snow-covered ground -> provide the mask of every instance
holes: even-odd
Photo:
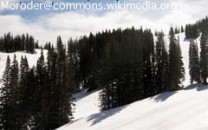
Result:
[[[189,86],[186,90],[182,90],[174,92],[168,92],[160,94],[151,98],[146,99],[121,107],[107,111],[86,116],[82,118],[76,119],[72,124],[68,124],[58,129],[59,130],[208,130],[208,113],[207,109],[208,103],[208,86],[194,85],[193,86]],[[93,96],[89,95],[88,99],[90,99],[81,105],[86,108],[86,112],[90,110],[88,106],[89,102],[95,102],[91,100]],[[97,94],[98,92],[93,93]]]
[[[30,54],[23,52],[7,53],[0,52],[0,80],[2,77],[3,73],[5,69],[5,66],[8,54],[10,57],[12,63],[14,55],[15,53],[17,58],[19,64],[20,64],[21,56],[26,56],[28,60],[29,66],[30,67],[34,66],[35,64],[36,66],[37,61],[40,56],[41,50],[39,49],[34,50],[37,52],[34,54]],[[45,49],[44,52],[43,50],[45,57],[47,53],[47,52]]]
[[[99,107],[99,91],[94,91],[89,93],[85,91],[81,91],[83,92],[80,92],[74,95],[75,101],[74,113],[73,114],[75,120],[83,117],[86,116],[97,113],[100,111],[98,105]]]
[[[190,85],[189,66],[188,55],[190,41],[184,41],[185,36],[183,32],[183,34],[179,34],[182,53],[185,70],[185,80],[183,83],[186,88],[187,89],[173,92],[168,92],[157,95],[153,97],[138,101],[128,105],[99,113],[99,103],[98,99],[99,91],[88,93],[82,92],[75,95],[76,100],[75,101],[76,107],[74,115],[75,119],[72,123],[65,125],[56,130],[208,130],[208,112],[207,108],[208,104],[208,86],[203,86],[199,84],[194,85]],[[169,41],[167,35],[165,41]],[[197,43],[199,44],[199,39],[197,39]]]

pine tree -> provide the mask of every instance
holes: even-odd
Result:
[[[200,69],[202,81],[203,84],[207,84],[207,78],[208,74],[207,76],[208,71],[207,69],[208,65],[208,61],[206,60],[208,60],[208,56],[207,52],[208,48],[207,49],[208,45],[207,32],[203,32],[201,36],[201,46],[200,61]]]
[[[67,56],[70,63],[71,68],[70,66],[71,70],[72,68],[71,72],[72,70],[71,74],[72,73],[74,84],[73,82],[74,86],[73,84],[74,87],[73,89],[75,90],[73,91],[79,91],[80,89],[80,78],[79,67],[80,69],[79,62],[78,47],[79,46],[76,40],[74,42],[71,38],[68,42],[68,47]]]
[[[143,68],[143,72],[144,70],[143,76],[144,92],[144,97],[147,97],[152,96],[156,94],[155,83],[155,78],[154,61],[155,63],[154,55],[155,51],[154,53],[154,43],[153,36],[150,30],[145,30],[142,36],[143,48],[143,63],[144,61]]]
[[[200,68],[199,59],[198,48],[197,43],[193,42],[195,41],[190,41],[189,54],[189,69],[190,79],[191,77],[190,81],[192,85],[195,80],[197,82],[200,83]]]
[[[33,54],[34,53],[35,43],[34,39],[31,35],[29,38],[29,44],[27,52],[28,50],[28,52]]]
[[[19,120],[20,116],[20,107],[19,102],[20,104],[19,85],[19,70],[18,63],[16,59],[16,55],[14,55],[14,58],[10,68],[10,73],[11,81],[9,85],[11,91],[9,92],[10,100],[9,104],[11,105],[9,110],[9,115],[8,119],[10,123],[9,124],[9,128],[12,129],[20,129],[21,125]]]
[[[179,66],[179,83],[182,83],[185,79],[185,70],[183,60],[181,49],[180,44],[180,39],[179,34],[176,42],[176,43],[178,51],[179,63],[180,63]],[[182,84],[181,88],[183,86]]]
[[[37,85],[36,87],[35,71],[34,68],[32,68],[27,71],[25,75],[25,79],[24,86],[22,86],[21,91],[21,102],[20,106],[21,110],[21,129],[27,129],[27,127],[30,127],[32,129],[35,125],[35,119],[37,112],[35,109],[37,104],[36,99],[37,99],[35,93]]]
[[[26,121],[27,118],[28,120],[28,109],[27,109],[30,104],[26,104],[27,100],[30,98],[29,94],[27,98],[25,95],[30,91],[25,91],[29,89],[26,88],[30,86],[28,83],[27,75],[29,70],[29,67],[28,62],[26,57],[26,55],[24,59],[22,55],[21,57],[20,66],[20,78],[19,82],[20,86],[19,94],[20,98],[20,122],[22,126]]]
[[[179,85],[184,77],[184,71],[182,59],[181,52],[180,48],[179,39],[177,40],[175,37],[174,32],[172,27],[170,30],[169,36],[170,34],[169,41],[170,39],[169,52],[169,73],[168,78],[169,86],[169,90],[175,90],[179,89]]]
[[[50,119],[48,123],[48,127],[49,125],[52,130],[52,128],[56,128],[58,127],[59,117],[59,88],[57,82],[57,76],[58,66],[58,62],[57,58],[58,58],[57,54],[54,50],[53,46],[51,47],[49,47],[48,52],[47,63],[48,81],[48,90],[49,94],[48,98],[48,102],[50,102],[49,106],[49,110],[50,110],[48,114],[48,118]]]
[[[156,72],[156,86],[157,94],[165,91],[168,90],[167,87],[168,86],[167,81],[168,65],[168,55],[165,44],[164,39],[164,33],[162,32],[160,33],[159,33],[157,38],[156,45],[156,52],[155,56],[156,64],[155,62],[156,70],[155,68]]]
[[[50,103],[48,102],[47,101],[47,97],[48,97],[46,81],[47,81],[47,75],[46,66],[43,53],[43,51],[41,48],[41,55],[37,62],[36,71],[36,77],[37,87],[35,92],[36,102],[36,106],[35,110],[37,114],[36,116],[35,123],[35,129],[40,129],[42,130],[47,129],[47,121],[48,121],[47,117],[48,111],[48,107],[49,107],[47,103]]]
[[[11,62],[9,56],[7,58],[5,70],[3,74],[3,79],[2,77],[3,84],[1,90],[0,88],[1,92],[0,90],[1,95],[0,100],[1,98],[0,109],[0,129],[9,129],[9,124],[10,126],[9,119],[9,107],[11,106],[10,101],[10,94],[11,90],[9,84],[10,86],[11,79],[10,70]]]
[[[67,60],[66,54],[66,50],[62,42],[62,40],[60,36],[57,39],[57,52],[58,56],[57,61],[58,59],[58,65],[57,80],[60,91],[59,96],[58,102],[59,104],[59,123],[58,121],[59,126],[64,124],[70,121],[69,117],[67,116],[72,115],[70,107],[71,103],[70,105],[71,102],[69,96],[70,98],[70,91],[69,91],[72,86],[68,85],[66,81],[68,80],[72,80],[73,79],[68,79],[72,77],[68,75],[70,73],[66,73],[68,68],[67,69],[67,65],[66,58]]]
[[[143,86],[142,82],[143,72],[143,67],[142,47],[142,43],[140,37],[140,31],[138,31],[133,28],[131,29],[127,29],[123,31],[119,29],[120,30],[114,30],[111,36],[105,49],[100,76],[99,83],[103,88],[101,92],[100,91],[101,106],[101,110],[106,110],[124,105],[130,103],[139,99],[142,99]]]
[[[185,27],[181,26],[181,33],[184,33],[184,28]]]
[[[118,102],[115,100],[117,99],[116,88],[117,83],[116,82],[118,74],[117,75],[118,71],[117,72],[118,68],[118,52],[116,49],[119,47],[118,42],[115,41],[115,39],[111,38],[110,43],[106,47],[104,58],[102,62],[102,68],[100,78],[100,83],[103,87],[102,91],[100,92],[101,106],[100,106],[102,111],[105,110],[107,110],[116,107],[116,104],[114,103]]]

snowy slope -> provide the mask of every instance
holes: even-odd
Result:
[[[95,91],[88,93],[85,91],[81,91],[83,92],[80,92],[74,95],[75,100],[75,104],[76,106],[74,107],[74,111],[73,115],[75,120],[85,116],[88,116],[92,114],[98,113],[100,111],[98,105],[99,107],[99,98],[98,100],[99,91]]]
[[[183,34],[179,34],[182,53],[185,70],[185,80],[183,83],[186,88],[187,89],[174,92],[169,92],[163,93],[153,97],[146,99],[121,107],[104,112],[98,113],[99,109],[98,105],[98,91],[87,94],[83,92],[79,93],[75,95],[76,101],[75,100],[76,108],[74,115],[75,119],[73,123],[63,126],[56,130],[208,130],[208,112],[207,108],[208,104],[208,86],[203,86],[199,84],[193,85],[188,86],[190,83],[188,54],[189,46],[189,41],[184,41],[185,36],[183,32]],[[165,40],[168,45],[168,38],[166,35]],[[197,43],[199,44],[199,39],[197,39]]]
[[[196,86],[189,86],[193,88],[191,89],[183,90],[175,92],[168,92],[140,101],[122,107],[99,113],[88,116],[82,118],[77,120],[71,124],[68,124],[58,129],[59,130],[204,130],[208,129],[208,113],[207,109],[208,103],[208,86],[194,85]],[[87,102],[84,104],[87,106]]]
[[[6,60],[8,55],[9,55],[12,63],[14,55],[15,53],[17,58],[19,64],[20,64],[21,56],[25,56],[25,54],[28,60],[29,66],[30,67],[35,66],[38,59],[40,56],[41,50],[39,49],[34,50],[36,51],[36,54],[30,54],[23,52],[7,53],[0,52],[0,80],[2,77],[3,73],[5,69]],[[48,51],[44,50],[44,54],[46,57],[47,52]]]

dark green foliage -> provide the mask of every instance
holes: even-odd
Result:
[[[11,105],[9,115],[10,113],[9,120],[9,127],[12,129],[19,129],[21,127],[19,121],[19,116],[20,118],[19,111],[20,111],[19,104],[20,101],[19,96],[19,68],[18,63],[16,59],[16,55],[14,55],[14,58],[10,68],[11,69],[10,72],[11,81],[9,85],[9,86],[11,89],[11,91],[9,95],[10,95],[10,99],[11,99],[9,103]]]
[[[74,89],[74,82],[72,62],[71,59],[67,58],[64,45],[63,44],[60,37],[58,37],[57,44],[57,52],[54,51],[53,46],[49,48],[47,60],[47,64],[43,54],[43,50],[41,50],[41,55],[37,62],[36,68],[29,69],[28,61],[26,57],[21,57],[20,74],[18,64],[15,54],[12,64],[10,66],[10,61],[9,57],[8,57],[4,74],[3,79],[4,84],[1,90],[1,94],[0,115],[1,118],[0,123],[0,128],[3,130],[23,130],[29,128],[33,130],[52,130],[71,121],[72,116],[71,107],[73,98],[71,94]],[[69,51],[67,55],[71,55]]]
[[[184,28],[185,27],[181,26],[181,33],[184,33]]]
[[[20,119],[20,109],[19,105],[20,101],[19,90],[19,81],[18,83],[19,77],[19,72],[18,63],[16,59],[16,55],[14,55],[14,58],[12,63],[10,67],[10,60],[8,56],[5,70],[3,77],[3,86],[1,90],[1,95],[2,93],[1,100],[2,98],[1,111],[1,127],[3,130],[5,129],[14,130],[19,129],[21,128]]]
[[[198,27],[198,28],[200,31],[201,32],[207,32],[208,30],[208,17],[206,16],[205,18],[201,20],[196,23]]]
[[[8,34],[4,34],[4,36],[0,38],[0,51],[5,52],[12,52],[21,51],[25,51],[29,53],[34,53],[34,51],[35,47],[39,48],[38,42],[35,42],[34,38],[28,34],[24,35],[24,33],[22,36],[18,35],[14,37],[11,33],[6,33]]]
[[[169,73],[168,78],[169,86],[169,90],[175,90],[179,89],[179,85],[184,78],[184,73],[185,73],[184,71],[182,59],[180,47],[179,43],[179,39],[177,39],[176,40],[175,35],[172,27],[170,30],[169,36],[170,34],[169,38],[170,42],[169,49]]]
[[[101,103],[102,110],[106,110],[112,108],[124,105],[132,102],[142,98],[142,87],[143,89],[142,80],[142,70],[143,72],[142,65],[143,67],[142,60],[142,48],[141,39],[139,38],[139,34],[140,32],[136,30],[134,28],[132,29],[128,29],[123,31],[119,30],[115,31],[112,32],[112,36],[109,40],[109,41],[105,49],[105,54],[102,65],[100,80],[100,84],[103,88],[102,92],[100,93]]]
[[[70,102],[71,96],[69,92],[70,88],[74,86],[70,86],[70,84],[67,84],[68,82],[74,80],[70,78],[72,78],[73,77],[68,74],[71,74],[67,72],[70,72],[67,70],[71,68],[66,68],[68,67],[66,57],[66,50],[62,42],[61,37],[58,37],[57,40],[57,59],[58,64],[57,69],[58,67],[57,74],[57,87],[59,87],[58,94],[59,112],[58,110],[59,118],[59,126],[64,124],[70,121],[71,120],[67,117],[70,115],[72,115],[70,108]]]
[[[78,91],[80,90],[79,85],[81,81],[80,82],[80,78],[81,80],[79,71],[80,67],[79,61],[78,50],[79,52],[78,47],[79,45],[77,41],[73,41],[71,38],[68,42],[67,57],[67,61],[68,67],[66,67],[70,70],[68,70],[70,74],[69,76],[73,79],[73,84],[72,82],[73,86],[72,84],[73,88],[72,86],[73,91]]]
[[[186,39],[194,39],[199,37],[199,32],[198,25],[196,24],[191,24],[193,25],[189,24],[187,25],[186,25],[185,29],[185,33]]]
[[[180,33],[180,29],[176,27],[174,32],[175,34],[179,34]]]
[[[198,47],[197,43],[193,42],[195,41],[190,41],[189,54],[189,73],[191,78],[190,81],[192,85],[194,81],[195,82],[200,83],[200,71],[199,56]]]
[[[158,34],[156,44],[155,62],[155,73],[156,77],[155,78],[156,82],[156,86],[157,94],[159,94],[160,93],[168,90],[168,84],[167,82],[168,78],[167,73],[168,75],[169,66],[168,57],[168,53],[165,45],[164,38],[164,33],[162,32]]]
[[[68,49],[63,43],[61,37],[57,37],[57,43],[55,49],[51,43],[48,43],[43,47],[48,50],[47,60],[46,61],[42,49],[40,58],[38,59],[36,67],[29,69],[26,56],[21,58],[20,71],[20,76],[18,76],[18,65],[16,59],[11,66],[9,58],[8,59],[3,79],[4,84],[1,90],[2,94],[1,99],[0,115],[1,127],[3,130],[14,126],[19,129],[24,129],[28,126],[33,130],[52,130],[62,125],[71,121],[72,115],[72,105],[73,103],[72,92],[84,89],[91,91],[98,88],[101,89],[100,96],[102,110],[106,110],[120,106],[167,91],[178,90],[181,83],[184,77],[184,70],[179,42],[179,38],[175,39],[175,34],[180,32],[178,28],[170,30],[170,44],[168,53],[164,40],[164,33],[155,31],[158,40],[154,44],[154,37],[150,29],[143,30],[142,28],[138,30],[132,28],[123,30],[119,29],[110,31],[106,30],[101,33],[93,34],[91,32],[89,36],[84,36],[76,40],[69,39],[68,44]],[[34,46],[39,47],[29,35],[23,35],[17,37],[21,47],[30,51]],[[195,70],[197,66],[189,66],[194,70],[190,72],[193,81],[198,81],[199,76],[193,77],[199,72]],[[205,33],[202,39],[202,43],[205,49],[202,49],[201,56],[205,56],[207,39]],[[207,70],[201,68],[206,67],[204,57],[201,57],[200,67],[203,77]],[[190,52],[191,57],[196,56],[197,51],[196,48],[190,47],[193,51]],[[13,39],[9,33],[6,39],[6,43],[10,43]],[[194,57],[190,62],[197,62],[197,58]],[[10,44],[5,44],[7,48],[11,48]],[[5,98],[8,94],[12,98]],[[0,43],[4,41],[0,38]],[[34,45],[30,47],[30,42]],[[7,113],[11,111],[12,115]],[[13,50],[7,49],[8,52]]]
[[[74,86],[73,88],[74,83],[73,78],[72,68],[70,60],[66,58],[66,50],[62,42],[61,37],[57,37],[57,50],[55,53],[53,46],[49,46],[48,49],[48,53],[47,62],[46,64],[44,60],[43,53],[41,56],[38,62],[37,67],[37,75],[36,77],[38,82],[37,83],[39,89],[37,91],[41,98],[37,99],[41,102],[39,105],[41,109],[38,110],[39,116],[36,121],[35,128],[36,129],[46,130],[51,130],[69,122],[70,122],[72,116],[71,107],[72,101],[72,97],[71,93],[72,93]]]
[[[76,77],[79,76],[79,78],[75,78],[82,82],[83,89],[84,88],[89,90],[87,91],[91,91],[97,88],[98,88],[99,85],[97,81],[98,81],[99,73],[100,73],[101,63],[104,53],[105,47],[109,39],[111,34],[107,31],[95,35],[91,34],[90,33],[89,37],[84,36],[74,43],[78,45],[77,48],[78,51],[73,51],[76,53],[76,57],[78,57],[78,60],[76,60],[79,68],[76,69]]]
[[[10,99],[10,91],[11,93],[10,85],[11,79],[10,70],[11,62],[9,56],[7,58],[5,70],[3,74],[3,79],[2,77],[3,84],[0,90],[2,91],[0,91],[1,93],[1,98],[0,96],[1,101],[0,106],[0,129],[5,129],[9,127],[9,111],[10,103],[9,105]]]
[[[143,49],[143,71],[144,71],[143,75],[143,79],[144,89],[143,91],[144,97],[148,97],[152,96],[156,94],[155,81],[155,71],[154,64],[155,60],[154,57],[154,43],[153,36],[150,30],[145,30],[143,33],[141,29],[140,34],[142,39]]]
[[[21,112],[20,110],[21,116],[20,120],[21,122],[21,127],[22,129],[26,129],[27,126],[30,126],[32,129],[35,124],[35,116],[37,113],[37,106],[36,106],[38,103],[36,99],[37,99],[36,95],[35,94],[37,85],[35,81],[36,81],[35,76],[35,71],[33,67],[32,69],[28,70],[25,74],[25,78],[24,82],[21,82],[24,84],[20,84],[20,93],[21,95],[20,102],[21,100],[20,104]]]
[[[99,63],[98,62],[96,63],[97,58],[95,52],[98,48],[95,51],[96,41],[95,43],[95,38],[92,33],[89,37],[90,38],[84,37],[79,41],[80,45],[79,58],[80,56],[80,73],[81,78],[83,81],[83,87],[89,89],[89,91],[93,90],[98,87],[98,86],[95,81],[95,80],[97,76],[97,67]]]
[[[208,36],[207,32],[203,32],[201,36],[201,46],[200,61],[200,69],[202,81],[203,84],[207,84],[207,80],[208,74],[207,76],[208,70],[207,71],[208,64],[208,60],[207,62],[208,56],[208,52],[207,54],[208,47],[207,49],[208,45]]]
[[[92,90],[98,87],[102,89],[101,94],[100,92],[101,106],[102,110],[105,110],[127,104],[137,100],[152,96],[162,92],[179,89],[179,85],[184,78],[184,71],[179,42],[175,37],[175,33],[173,29],[171,30],[170,37],[171,44],[170,45],[169,53],[167,52],[163,38],[163,34],[157,31],[158,40],[155,47],[153,37],[151,30],[136,30],[134,28],[123,30],[119,29],[111,31],[107,31],[94,35],[92,34],[88,37],[84,36],[75,41],[70,41],[71,48],[76,42],[77,48],[69,51],[77,53],[75,55],[71,56],[77,64],[76,71],[72,72],[78,77],[77,83],[82,83],[85,89]],[[176,33],[181,32],[177,28]],[[80,84],[76,84],[77,88]]]

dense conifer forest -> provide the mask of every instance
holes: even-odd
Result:
[[[37,48],[39,48],[38,41],[35,41],[35,40],[32,35],[31,37],[29,34],[25,34],[13,36],[11,33],[7,33],[2,37],[0,37],[0,51],[3,52],[12,52],[21,51],[25,51],[29,53],[34,53],[34,49]]]
[[[190,80],[191,83],[197,82],[207,84],[208,53],[207,52],[208,36],[207,32],[208,28],[207,24],[208,19],[206,18],[192,25],[188,23],[185,28],[175,29],[171,27],[168,35],[169,45],[166,44],[164,39],[165,35],[163,32],[156,32],[155,37],[150,29],[137,29],[133,27],[125,29],[108,30],[88,35],[90,36],[83,36],[75,40],[70,39],[65,46],[60,36],[57,37],[56,47],[51,43],[47,43],[43,48],[48,50],[47,56],[43,55],[43,49],[35,67],[28,65],[27,57],[23,56],[19,64],[14,53],[13,61],[8,55],[5,70],[3,76],[3,84],[1,88],[0,107],[0,129],[5,130],[23,130],[29,127],[33,130],[52,130],[70,121],[73,117],[72,109],[73,101],[72,94],[83,89],[90,91],[97,89],[101,89],[100,96],[100,106],[102,111],[121,106],[164,92],[178,90],[184,88],[181,84],[184,79],[184,69],[179,39],[176,35],[180,32],[185,32],[187,39],[194,39],[201,36],[201,40],[200,44],[201,48],[200,53],[197,45],[194,40],[190,40],[189,56]],[[22,36],[18,35],[14,37],[8,32],[0,40],[0,50],[4,52],[12,52],[25,50],[27,52],[34,53],[34,48],[39,48],[38,44],[33,37],[27,34]],[[153,40],[156,36],[156,41]]]

